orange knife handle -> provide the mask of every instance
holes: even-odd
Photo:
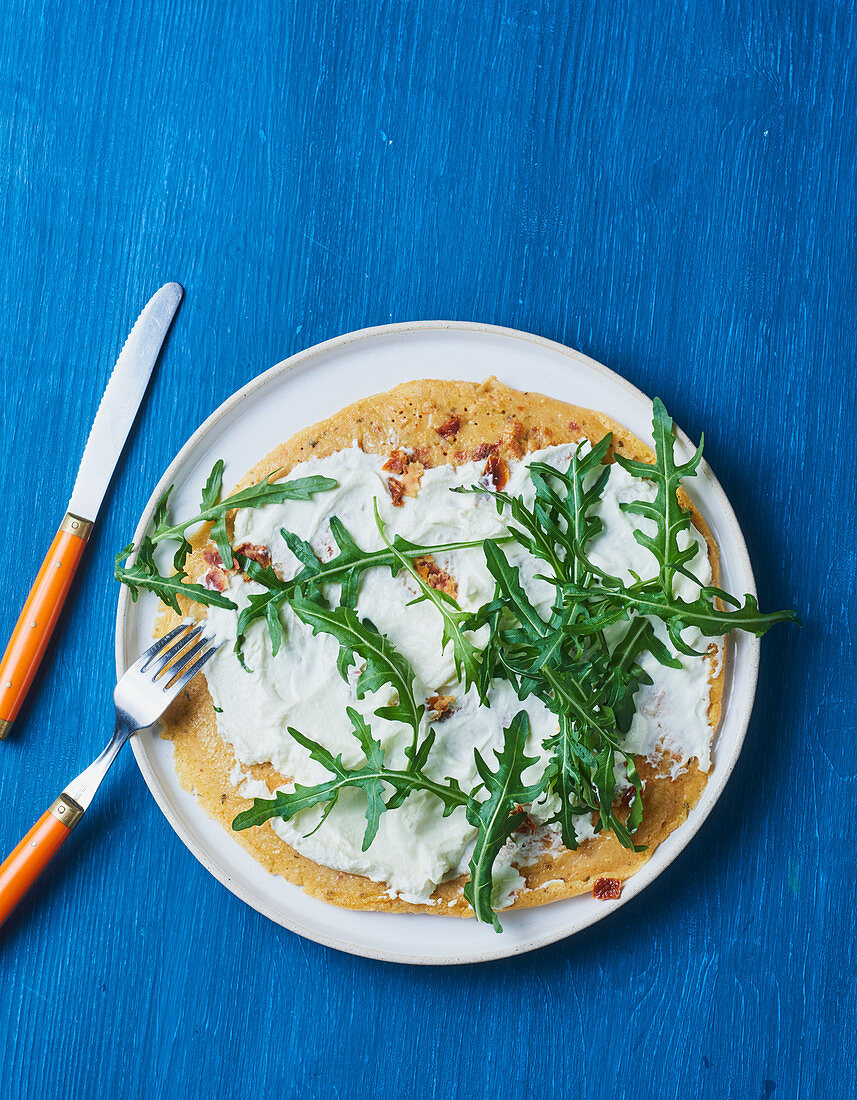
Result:
[[[20,708],[47,646],[80,560],[92,525],[88,521],[67,513],[34,582],[15,627],[0,666],[0,740],[5,739]]]
[[[0,867],[0,926],[4,923],[34,882],[53,858],[83,814],[83,808],[67,795],[62,794],[22,839]]]

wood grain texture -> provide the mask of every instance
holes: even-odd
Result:
[[[121,759],[93,810],[0,938],[0,1079],[4,1096],[238,1096],[597,1097],[846,1097],[854,1094],[854,847],[849,824],[855,797],[855,478],[848,444],[855,403],[855,211],[857,16],[853,2],[515,3],[506,0],[241,2],[8,0],[0,8],[0,470],[8,560],[0,632],[7,636],[64,508],[91,418],[120,345],[146,298],[167,278],[186,286],[185,301],[39,679],[10,741],[0,747],[0,851],[7,852],[39,810],[101,747],[109,715],[116,592],[110,567],[159,475],[193,428],[234,389],[287,354],[343,331],[396,319],[475,318],[532,330],[590,353],[664,401],[693,437],[705,429],[707,454],[744,524],[764,606],[797,606],[807,625],[766,639],[756,706],[744,754],[718,808],[674,866],[633,903],[595,928],[525,959],[451,971],[397,968],[339,955],[280,930],[227,893],[184,849],[155,808],[130,756]]]

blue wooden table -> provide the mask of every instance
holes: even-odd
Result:
[[[345,956],[300,939],[251,911],[207,874],[170,831],[126,753],[84,824],[0,938],[0,1091],[3,1097],[647,1097],[843,1097],[854,1095],[855,665],[855,478],[850,446],[855,405],[855,164],[857,160],[857,18],[853,2],[752,3],[463,0],[142,1],[5,0],[0,10],[0,474],[5,542],[0,629],[4,642],[65,505],[90,422],[115,356],[143,301],[168,278],[188,292],[48,658],[12,738],[0,747],[0,845],[4,853],[105,740],[113,675],[114,554],[127,540],[158,476],[196,425],[237,387],[291,352],[350,329],[409,318],[475,319],[531,330],[581,349],[664,401],[692,437],[705,430],[707,454],[744,524],[764,607],[798,607],[805,627],[776,629],[765,641],[755,712],[737,772],[699,836],[660,880],[616,915],[572,939],[518,960],[460,969],[408,969]]]

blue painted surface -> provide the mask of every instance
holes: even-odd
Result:
[[[854,1095],[855,666],[855,480],[853,469],[857,20],[853,3],[540,3],[500,0],[211,3],[6,0],[0,9],[0,477],[6,550],[0,632],[5,639],[64,507],[92,415],[115,356],[144,299],[165,279],[178,279],[188,292],[63,621],[13,739],[0,747],[0,846],[4,852],[105,740],[113,672],[114,552],[126,542],[155,481],[186,437],[232,391],[285,355],[341,332],[393,320],[444,317],[482,320],[531,330],[582,349],[664,400],[692,437],[705,429],[708,456],[745,525],[763,606],[797,606],[807,625],[765,639],[758,697],[745,751],[721,802],[689,849],[644,895],[595,928],[521,960],[453,970],[405,969],[344,956],[294,937],[244,906],[197,865],[157,811],[129,754],[118,763],[88,820],[0,939],[0,1080],[4,1096],[251,1096],[826,1097]]]

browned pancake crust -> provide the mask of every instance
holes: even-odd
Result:
[[[369,453],[387,454],[402,447],[426,466],[469,461],[482,444],[497,444],[499,456],[511,461],[540,448],[587,438],[595,442],[612,431],[614,449],[631,458],[651,463],[653,452],[623,427],[602,414],[537,394],[513,390],[492,379],[482,384],[433,380],[405,383],[386,393],[362,399],[330,418],[301,431],[262,460],[238,483],[241,488],[275,472],[284,477],[297,464],[313,457],[323,457],[356,444]],[[398,912],[423,912],[462,916],[472,915],[462,893],[464,878],[439,885],[432,898],[434,905],[416,905],[388,896],[386,884],[323,866],[296,852],[276,835],[269,823],[237,834],[230,829],[233,818],[253,803],[240,796],[228,777],[235,764],[233,751],[217,734],[215,715],[206,684],[200,677],[167,714],[162,735],[174,742],[176,771],[182,784],[268,870],[302,887],[307,893],[343,907]],[[638,854],[623,848],[611,833],[584,842],[577,851],[546,852],[535,864],[521,871],[526,883],[511,907],[535,906],[588,891],[599,877],[624,881],[647,861],[658,846],[684,820],[701,795],[707,779],[694,762],[675,780],[656,772],[643,757],[636,758],[637,768],[645,781],[643,821],[634,839],[647,850]],[[724,676],[723,668],[711,681],[710,724],[716,730],[720,714]],[[245,775],[265,780],[272,791],[287,778],[277,774],[270,765],[244,766]],[[707,541],[716,583],[717,551],[707,527],[683,493],[680,497]],[[187,571],[197,578],[204,568],[200,552],[208,537],[207,527],[197,534]],[[183,611],[202,618],[206,609],[183,600]],[[162,633],[178,620],[166,610],[157,631]]]

